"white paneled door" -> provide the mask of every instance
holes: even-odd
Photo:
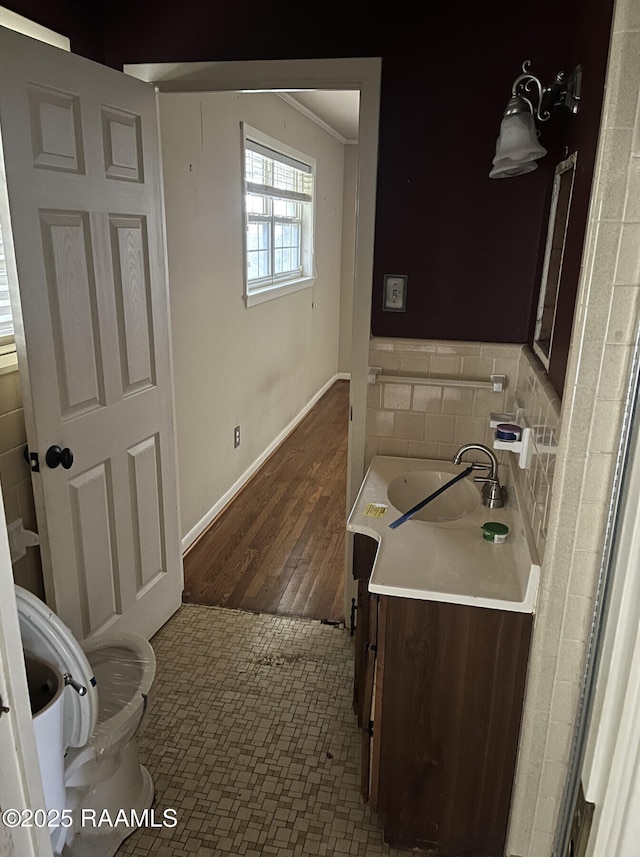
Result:
[[[38,454],[39,472],[32,472],[48,603],[81,640],[107,630],[133,630],[150,637],[180,605],[182,583],[175,464],[169,317],[155,92],[152,87],[113,70],[0,28],[0,123],[8,203],[3,205],[3,223],[17,332],[18,352],[30,454]]]

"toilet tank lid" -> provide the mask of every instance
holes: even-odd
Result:
[[[55,665],[63,675],[70,674],[73,680],[87,689],[86,694],[81,695],[69,685],[65,690],[64,717],[64,741],[66,747],[82,747],[87,743],[96,726],[99,705],[97,688],[93,670],[84,652],[70,630],[48,606],[28,590],[16,585],[15,590],[23,649]]]

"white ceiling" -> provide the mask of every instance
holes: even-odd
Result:
[[[123,70],[130,75],[158,86],[161,91],[185,92],[222,90],[231,91],[260,91],[276,93],[301,112],[320,125],[343,143],[358,143],[359,90],[334,90],[312,89],[289,90],[282,86],[280,81],[269,83],[269,75],[266,76],[264,89],[247,90],[241,85],[233,86],[236,74],[235,63],[221,63],[201,62],[197,63],[170,63],[125,65]],[[211,85],[212,69],[218,82],[225,81],[225,85]]]
[[[343,142],[350,143],[357,143],[358,137],[359,103],[359,91],[310,90],[290,92],[281,94],[290,104],[325,127]]]

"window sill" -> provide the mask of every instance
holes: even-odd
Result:
[[[244,294],[245,306],[249,307],[312,287],[315,281],[315,277],[308,277],[282,283],[268,285]]]
[[[18,370],[18,365],[17,354],[14,350],[14,352],[2,355],[0,355],[0,375],[7,374]]]

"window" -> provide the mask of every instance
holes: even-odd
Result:
[[[15,365],[16,358],[15,354],[16,350],[14,335],[14,325],[10,300],[8,276],[1,225],[0,228],[0,373]]]
[[[8,277],[4,249],[4,245],[2,239],[2,230],[0,225],[0,345],[9,337],[13,337],[13,322],[10,303]]]
[[[314,160],[244,125],[244,200],[246,229],[245,300],[248,306],[312,285],[312,253]]]
[[[549,218],[547,236],[533,346],[535,352],[548,371],[551,355],[559,290],[575,172],[577,154],[575,153],[556,166]]]

